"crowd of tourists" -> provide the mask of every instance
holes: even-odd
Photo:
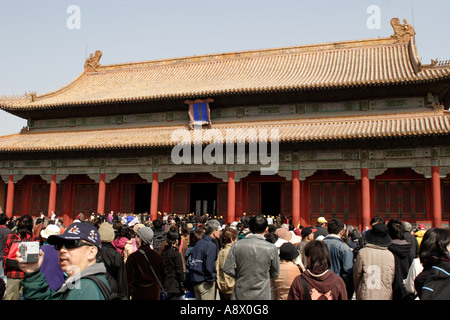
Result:
[[[346,225],[337,218],[321,217],[311,226],[294,226],[287,218],[257,215],[244,216],[238,221],[227,223],[222,218],[205,215],[174,215],[160,214],[152,221],[148,214],[111,214],[78,215],[72,224],[66,227],[60,219],[41,217],[35,220],[28,214],[11,220],[4,214],[0,214],[0,296],[7,300],[217,300],[450,300],[450,230],[441,228],[428,228],[420,223],[414,230],[409,222],[393,219],[386,221],[378,216],[373,218],[368,229],[360,233],[358,228]],[[40,249],[34,260],[31,254],[20,248],[20,243],[38,241]]]

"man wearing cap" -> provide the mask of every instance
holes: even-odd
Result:
[[[107,289],[110,289],[105,275],[106,269],[103,263],[97,263],[97,257],[101,248],[101,241],[97,230],[91,223],[85,223],[77,222],[70,225],[62,235],[50,235],[47,242],[55,247],[58,252],[59,263],[61,268],[68,277],[60,288],[56,291],[51,290],[40,268],[44,259],[44,253],[41,249],[39,256],[39,261],[35,263],[23,263],[19,252],[17,255],[17,259],[19,263],[19,267],[25,274],[23,281],[23,293],[24,299],[37,300],[106,300],[99,286],[92,280],[85,277],[94,276],[104,283]]]
[[[328,221],[323,217],[319,217],[317,221],[317,225],[315,227],[316,231],[314,234],[314,238],[318,240],[321,240],[328,235],[327,225]]]

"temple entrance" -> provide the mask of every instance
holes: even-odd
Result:
[[[190,183],[190,211],[198,215],[206,214],[207,212],[211,216],[215,216],[217,213],[217,183]]]
[[[266,215],[277,215],[281,213],[281,183],[277,182],[262,182],[261,185],[261,214]]]
[[[135,187],[135,198],[134,213],[139,213],[150,212],[151,190],[151,184],[145,183],[147,184],[136,184]]]

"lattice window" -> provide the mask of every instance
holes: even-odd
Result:
[[[24,186],[20,184],[16,184],[14,187],[14,191],[13,210],[13,214],[16,215],[21,215],[22,213],[22,201]]]
[[[349,183],[348,186],[348,213],[351,215],[357,215],[359,210],[359,200],[358,187],[356,183]]]
[[[189,213],[189,184],[181,183],[177,183],[173,185],[173,207],[172,209],[173,213],[182,214]]]
[[[64,185],[62,184],[58,184],[57,187],[56,201],[55,214],[58,216],[62,216],[64,211]]]
[[[31,203],[31,212],[33,215],[37,215],[42,212],[46,215],[48,210],[49,200],[50,185],[48,184],[35,184],[32,186]]]
[[[219,184],[217,187],[217,214],[223,216],[227,214],[228,206],[228,185],[226,184]]]
[[[375,181],[375,208],[376,214],[386,219],[391,219],[393,218],[409,220],[426,219],[426,204],[425,181],[423,180],[409,181]]]
[[[258,183],[249,183],[248,186],[248,198],[249,196],[248,203],[248,213],[251,214],[260,214],[261,207],[261,203],[260,194],[261,194],[260,189],[260,184]]]
[[[399,195],[399,188],[398,183],[394,182],[389,184],[389,206],[390,218],[393,218],[398,219],[400,214],[400,203],[401,199]]]
[[[310,182],[310,211],[311,221],[315,220],[318,216],[336,217],[346,222],[350,218],[358,218],[359,210],[359,205],[358,186],[356,182],[350,182],[342,181],[332,182],[326,181],[328,182]]]
[[[442,219],[446,220],[450,220],[450,180],[442,180],[441,194],[442,202]]]
[[[77,214],[81,212],[84,213],[89,213],[92,211],[96,212],[97,208],[98,196],[98,184],[76,184],[75,187],[74,199],[73,208],[73,214]]]
[[[310,190],[311,198],[310,196],[311,214],[314,215],[319,215],[321,214],[323,210],[321,210],[321,197],[322,199],[321,190],[321,184],[319,183],[311,183]]]
[[[121,200],[121,204],[120,208],[122,213],[126,213],[133,212],[133,200],[134,190],[133,192],[134,186],[131,184],[123,184],[122,187]]]

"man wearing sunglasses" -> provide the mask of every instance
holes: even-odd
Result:
[[[104,300],[105,297],[95,279],[100,280],[106,285],[107,290],[109,290],[108,282],[105,275],[107,270],[102,262],[97,262],[101,248],[101,240],[97,230],[91,223],[74,222],[60,235],[50,235],[47,241],[49,245],[54,245],[58,252],[59,264],[67,277],[61,288],[55,291],[50,290],[44,275],[39,270],[44,257],[44,252],[40,251],[39,261],[35,263],[23,263],[19,252],[17,258],[20,268],[25,274],[23,281],[23,291],[24,299],[37,300]]]

